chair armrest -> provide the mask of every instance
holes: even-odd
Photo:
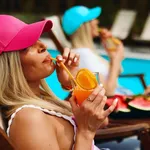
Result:
[[[138,77],[140,80],[145,90],[147,87],[146,83],[144,79],[144,74],[122,74],[124,75],[119,75],[119,77],[127,77],[125,78],[134,77]]]
[[[109,127],[105,129],[101,129],[97,130],[96,136],[95,137],[95,141],[96,143],[100,143],[105,141],[118,140],[128,137],[135,135],[141,134],[139,133],[142,131],[144,131],[149,132],[150,128],[149,124],[145,123],[139,123],[130,125],[126,124],[121,124],[121,122],[118,126],[117,123],[115,127]]]
[[[0,128],[0,150],[14,150],[14,146],[12,144],[10,140],[4,131],[4,130]]]

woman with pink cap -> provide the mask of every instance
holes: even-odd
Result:
[[[12,16],[6,15],[0,15],[0,74],[1,79],[0,82],[0,104],[3,113],[8,122],[7,128],[6,130],[9,137],[17,150],[47,150],[51,149],[55,150],[66,149],[84,150],[98,149],[93,144],[93,140],[97,129],[105,125],[108,116],[115,108],[117,101],[116,101],[106,110],[103,109],[106,101],[105,91],[103,87],[101,86],[96,87],[94,91],[87,100],[84,101],[80,107],[76,103],[74,95],[70,98],[70,102],[60,101],[49,88],[43,79],[52,74],[55,69],[57,70],[57,74],[60,82],[64,87],[70,86],[70,81],[68,76],[64,70],[59,66],[59,62],[63,62],[71,72],[75,74],[79,63],[79,55],[72,53],[69,49],[65,49],[63,55],[58,56],[56,65],[52,62],[50,54],[47,52],[47,48],[45,44],[38,40],[42,33],[50,30],[52,26],[52,22],[47,20],[31,24],[27,24]],[[75,119],[71,119],[73,115]]]

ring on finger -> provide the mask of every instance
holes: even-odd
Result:
[[[92,99],[89,97],[88,96],[87,101],[93,102],[94,99]]]

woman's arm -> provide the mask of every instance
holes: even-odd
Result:
[[[112,51],[107,49],[106,43],[108,38],[112,37],[111,33],[106,29],[104,29],[102,35],[101,33],[102,43],[103,44],[107,52],[110,59],[109,71],[107,81],[106,79],[104,86],[105,84],[106,94],[107,96],[111,96],[114,95],[115,90],[117,86],[117,83],[118,77],[121,71],[122,67],[121,68],[121,63],[124,57],[124,48],[122,43],[120,41],[118,45],[116,45],[116,50],[114,50]]]
[[[120,44],[117,48],[115,52],[109,52],[112,54],[109,54],[110,58],[110,63],[108,77],[105,84],[106,91],[106,95],[109,96],[115,95],[114,94],[115,90],[117,86],[118,79],[119,73],[120,75],[121,64],[124,54],[124,48],[122,44]]]
[[[114,95],[115,91],[115,90],[117,87],[118,81],[118,77],[120,73],[120,67],[121,65],[119,61],[115,60],[110,60],[109,72],[108,75],[107,80],[104,81],[104,85],[106,90],[106,94],[107,96],[111,96]]]
[[[91,137],[87,132],[87,134],[83,132],[80,132],[78,129],[77,131],[76,140],[75,141],[74,150],[83,150],[83,148],[86,150],[91,150],[92,148],[92,143],[94,138],[95,137],[91,135]]]

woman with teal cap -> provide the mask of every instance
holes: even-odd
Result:
[[[84,6],[74,6],[66,11],[63,16],[62,21],[62,27],[64,31],[70,38],[72,45],[72,49],[78,53],[80,54],[80,63],[79,67],[82,68],[87,68],[94,72],[99,72],[101,81],[103,83],[106,90],[106,94],[109,96],[114,95],[114,93],[122,93],[122,91],[120,92],[117,88],[117,80],[121,70],[121,61],[123,60],[124,56],[124,50],[123,46],[121,42],[120,43],[113,52],[108,50],[105,45],[106,45],[107,38],[112,36],[110,32],[108,30],[104,29],[103,28],[103,32],[99,33],[98,28],[99,21],[96,19],[101,13],[101,7],[96,7],[91,9]],[[96,53],[96,49],[94,46],[93,38],[95,37],[99,37],[99,35],[102,39],[102,42],[108,54],[110,59],[110,63]],[[125,93],[128,93],[127,90],[125,90]]]

